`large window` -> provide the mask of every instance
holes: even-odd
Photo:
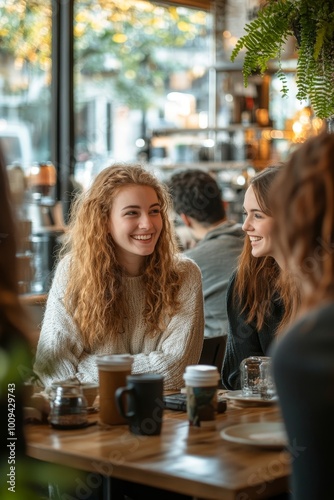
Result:
[[[211,61],[210,31],[212,18],[208,12],[179,6],[162,6],[154,2],[133,0],[76,0],[74,6],[74,36],[75,72],[74,76],[75,114],[75,134],[76,180],[85,187],[99,170],[111,162],[140,160],[153,162],[156,157],[162,162],[167,153],[164,147],[153,147],[151,143],[152,130],[164,127],[198,127],[202,124],[207,124],[209,105],[209,68]]]
[[[0,137],[7,163],[17,162],[27,170],[34,161],[50,161],[50,149],[51,95],[50,91],[51,75],[51,0],[0,0]]]

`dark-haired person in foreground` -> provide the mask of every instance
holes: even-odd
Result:
[[[293,153],[286,167],[280,174],[272,188],[273,213],[277,223],[277,236],[281,252],[288,270],[299,280],[301,292],[301,305],[297,319],[287,330],[273,353],[274,374],[280,404],[288,435],[292,454],[292,496],[294,500],[329,500],[333,499],[334,441],[333,416],[334,410],[334,136],[325,132],[308,140]]]

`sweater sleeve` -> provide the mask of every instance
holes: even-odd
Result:
[[[203,344],[204,332],[204,313],[201,274],[197,265],[189,259],[184,259],[184,264],[186,267],[184,278],[179,294],[180,309],[177,314],[172,317],[166,329],[162,334],[155,350],[146,354],[142,353],[134,355],[133,373],[138,373],[153,372],[162,374],[164,377],[164,390],[178,389],[184,386],[183,375],[187,365],[198,363]]]
[[[51,386],[52,382],[66,379],[77,376],[77,370],[80,358],[85,355],[81,337],[77,327],[72,318],[65,308],[63,300],[67,279],[67,271],[69,262],[67,256],[58,265],[49,294],[36,353],[36,357],[34,366],[34,370],[41,380],[45,387]]]

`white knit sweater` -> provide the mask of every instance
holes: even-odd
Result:
[[[131,372],[135,374],[152,372],[164,375],[164,389],[178,389],[184,385],[183,374],[187,365],[196,364],[200,356],[203,342],[204,320],[202,287],[200,270],[194,262],[184,257],[182,266],[187,268],[179,295],[179,299],[182,306],[178,314],[172,317],[165,332],[153,338],[147,335],[142,313],[145,303],[145,292],[141,277],[124,277],[124,287],[129,309],[129,317],[126,323],[124,332],[107,340],[90,353],[85,351],[80,333],[71,316],[64,307],[63,298],[67,280],[68,257],[64,258],[58,265],[49,295],[37,349],[34,370],[46,387],[50,386],[52,382],[67,379],[75,376],[82,382],[98,382],[98,373],[95,360],[97,355],[130,353],[134,359]]]

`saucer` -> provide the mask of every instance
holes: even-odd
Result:
[[[220,432],[221,437],[226,440],[240,444],[244,444],[273,449],[281,449],[287,446],[287,437],[283,423],[279,422],[257,422],[259,423],[240,424],[227,427]]]
[[[275,404],[279,401],[277,395],[270,399],[262,399],[261,397],[257,397],[243,396],[242,392],[241,390],[238,390],[234,391],[230,391],[225,394],[225,397],[230,400],[235,401],[243,405],[248,406],[266,406]]]

